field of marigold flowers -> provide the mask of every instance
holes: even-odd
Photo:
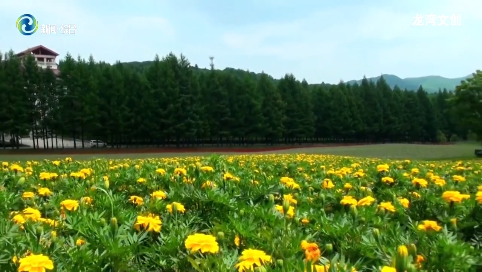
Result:
[[[3,162],[0,174],[0,271],[87,271],[137,272],[142,271],[284,271],[288,272],[321,271],[481,271],[482,253],[482,163],[474,161],[458,162],[436,162],[394,161],[318,155],[251,155],[174,158],[74,161],[70,158],[52,161]]]

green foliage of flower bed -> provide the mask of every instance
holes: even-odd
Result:
[[[56,161],[3,162],[0,173],[0,271],[39,271],[34,267],[42,267],[49,271],[213,271],[298,271],[474,271],[481,268],[482,232],[478,226],[482,220],[482,164],[476,161],[455,162],[451,161],[427,162],[368,159],[325,155],[281,154],[275,155],[250,155],[140,159],[101,159],[78,161],[68,158]]]

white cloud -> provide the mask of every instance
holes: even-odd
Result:
[[[411,69],[406,75],[421,76],[419,67],[444,75],[462,55],[471,52],[478,52],[476,45],[482,43],[482,36],[474,34],[482,27],[481,20],[482,0],[432,1],[426,2],[405,2],[407,6],[375,6],[341,6],[316,12],[294,21],[269,22],[262,24],[245,26],[233,31],[225,32],[221,40],[237,54],[264,56],[271,56],[277,58],[302,61],[305,72],[316,71],[320,74],[331,74],[338,73],[346,76],[347,70],[358,75],[347,75],[356,78],[365,73],[369,76],[377,76],[381,70],[387,73],[393,73],[397,70]],[[416,13],[442,15],[462,14],[462,26],[412,26]],[[470,61],[482,60],[481,53],[475,53]],[[356,71],[351,68],[339,66],[356,66]],[[463,76],[465,72],[460,74],[447,76]],[[363,63],[364,65],[354,64],[353,62]],[[322,64],[326,68],[319,68]],[[472,66],[464,64],[468,68]]]

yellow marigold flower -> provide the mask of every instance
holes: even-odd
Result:
[[[465,182],[466,180],[466,178],[462,176],[458,175],[453,175],[452,177],[454,181],[459,182]]]
[[[159,216],[157,215],[149,214],[146,216],[137,216],[137,219],[135,225],[134,223],[134,228],[139,231],[142,226],[142,229],[148,232],[154,231],[155,232],[160,232],[162,224],[162,222]]]
[[[308,243],[304,245],[305,255],[306,262],[307,261],[315,262],[321,257],[321,253],[319,248],[317,244],[315,243]]]
[[[344,189],[349,190],[353,188],[352,184],[350,183],[345,183],[343,187]]]
[[[48,256],[31,254],[31,255],[24,257],[19,260],[19,264],[18,271],[31,272],[44,272],[47,270],[53,270],[54,266],[53,262]]]
[[[167,172],[163,169],[156,169],[156,173],[162,175],[163,175]]]
[[[81,169],[80,172],[81,173],[85,174],[83,175],[86,176],[90,176],[93,172],[93,170],[89,168],[83,168],[85,169]]]
[[[39,175],[39,179],[44,180],[50,180],[51,178],[51,177],[50,173],[46,172],[41,172]]]
[[[183,176],[187,174],[187,170],[183,168],[175,168],[174,173],[175,175],[179,175]]]
[[[33,192],[25,192],[22,194],[22,198],[25,199],[31,199],[35,197],[35,193]]]
[[[361,177],[365,176],[365,173],[361,170],[359,170],[352,175],[355,177]]]
[[[409,200],[405,198],[399,197],[398,200],[401,205],[405,208],[409,208],[410,202]]]
[[[143,205],[144,203],[144,201],[142,197],[136,196],[130,196],[129,201],[134,204],[137,205]]]
[[[79,206],[79,202],[76,200],[66,199],[68,200],[65,200],[60,203],[61,207],[62,207],[67,210],[71,211],[75,211],[77,210]]]
[[[81,246],[81,245],[85,244],[85,240],[80,238],[76,240],[76,244],[77,246]]]
[[[16,214],[12,219],[13,222],[19,225],[21,225],[25,223],[26,221],[26,219],[20,214]]]
[[[51,226],[51,227],[55,227],[59,225],[58,221],[47,218],[40,218],[39,221],[43,223],[45,223]]]
[[[214,171],[213,167],[207,166],[204,166],[200,167],[200,170],[204,172],[212,172]]]
[[[92,204],[93,200],[92,198],[87,196],[88,197],[82,197],[80,202],[84,204],[88,204],[88,205]]]
[[[424,188],[428,186],[428,182],[424,179],[420,178],[416,178],[412,180],[412,184],[416,186],[421,186],[419,187]]]
[[[374,201],[375,203],[375,198],[371,197],[372,196],[368,196],[364,198],[363,198],[358,201],[357,206],[370,206]]]
[[[165,199],[167,198],[167,194],[163,191],[159,190],[157,191],[153,191],[155,192],[151,193],[151,197],[154,199]]]
[[[291,189],[300,189],[299,183],[298,185],[296,182],[289,182],[285,184],[285,186]]]
[[[284,195],[283,196],[283,200],[287,201],[292,204],[297,204],[297,200],[294,198],[292,194],[286,194]]]
[[[470,195],[466,194],[462,194],[458,191],[446,191],[442,194],[442,198],[447,202],[451,202],[456,203],[462,202],[463,200],[470,199]]]
[[[184,213],[185,211],[185,207],[180,203],[176,202],[172,202],[171,204],[166,205],[166,210],[167,208],[168,212],[172,214],[174,210],[175,210],[180,213]]]
[[[310,222],[308,218],[302,218],[301,222],[303,223],[301,224],[309,224],[309,222]]]
[[[446,183],[444,179],[440,178],[435,179],[433,182],[435,182],[433,183],[441,187],[444,186],[445,186]]]
[[[15,172],[24,172],[23,166],[22,168],[21,166],[17,164],[13,164],[10,166],[10,170],[14,171]]]
[[[384,177],[380,180],[385,183],[390,184],[394,183],[394,179],[390,177]]]
[[[420,254],[416,256],[416,261],[415,261],[417,265],[418,268],[420,268],[423,261],[424,263],[425,259],[421,254],[420,256]]]
[[[39,188],[38,190],[38,194],[41,196],[49,196],[53,194],[50,190],[51,189],[47,188],[43,187],[44,188]]]
[[[377,171],[380,172],[388,172],[389,170],[389,165],[387,164],[381,164],[383,165],[378,165],[377,167]]]
[[[293,218],[295,213],[295,210],[293,206],[291,206],[288,209],[287,213],[286,211],[286,217],[291,218]],[[285,214],[284,209],[282,205],[276,205],[275,208],[279,213],[284,214]]]
[[[385,267],[382,267],[381,272],[397,272],[396,268],[387,266],[383,266]]]
[[[145,183],[147,180],[144,178],[138,178],[137,181],[139,183]]]
[[[419,224],[418,227],[419,230],[428,231],[432,230],[437,231],[439,231],[443,228],[441,227],[440,227],[436,221],[429,220],[425,220],[421,222],[423,223],[421,224]]]
[[[379,205],[379,207],[384,209],[390,212],[396,212],[396,209],[391,202],[381,202]]]
[[[203,253],[215,253],[219,252],[219,246],[216,240],[216,237],[209,235],[199,233],[195,233],[197,234],[189,235],[185,241],[185,245],[186,249],[190,250],[191,254],[197,251],[201,251]]]
[[[32,208],[28,207],[22,211],[23,216],[25,219],[35,221],[33,222],[39,221],[40,217],[41,219],[41,214],[39,210]]]
[[[475,196],[476,201],[480,204],[482,204],[482,191],[478,191],[476,194],[476,198]]]
[[[215,182],[210,181],[205,181],[202,185],[201,187],[204,188],[213,188],[218,186],[214,183]]]
[[[234,242],[234,243],[238,248],[240,245],[240,239],[239,235],[235,235]]]
[[[358,202],[353,196],[344,196],[342,200],[340,202],[341,205],[348,205],[355,206],[359,203]]]
[[[335,186],[331,180],[329,179],[324,179],[322,183],[322,187],[325,189],[330,189],[334,187],[335,187]]]
[[[262,250],[250,249],[246,249],[242,251],[242,255],[238,258],[239,262],[236,265],[237,270],[238,268],[238,272],[244,272],[253,271],[255,266],[258,267],[262,266],[267,263],[271,263],[272,261],[272,257],[268,255],[263,251]]]
[[[417,192],[410,192],[410,196],[411,195],[416,198],[421,198],[421,195]]]

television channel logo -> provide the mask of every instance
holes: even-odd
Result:
[[[30,35],[34,34],[37,30],[39,25],[38,22],[33,15],[29,14],[23,14],[17,19],[16,26],[20,33],[24,35]]]

